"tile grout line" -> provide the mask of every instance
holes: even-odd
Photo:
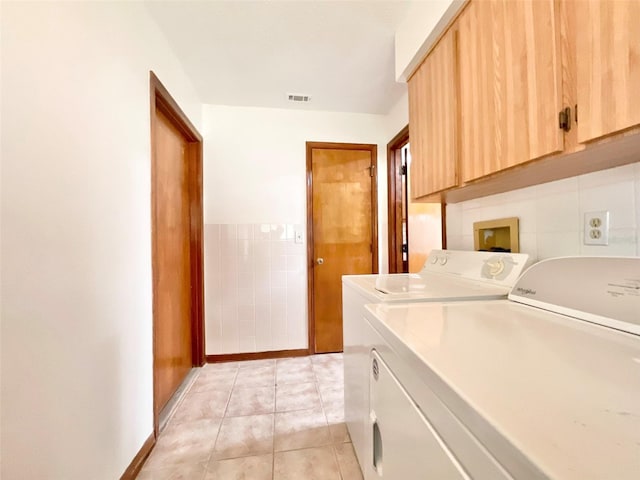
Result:
[[[239,368],[240,367],[236,366],[236,371],[233,382],[230,389],[226,404],[218,429],[212,448],[205,465],[205,472],[204,477],[209,471],[209,465],[215,452],[215,448],[222,429],[223,424],[228,408],[235,384],[239,372]]]
[[[272,474],[271,476],[272,480],[275,480],[275,439],[276,431],[275,433],[276,414],[276,410],[278,377],[277,359],[275,363],[274,384],[274,407],[272,431]]]
[[[273,408],[270,412],[272,416],[272,433],[271,438],[272,472],[271,479],[275,480],[276,476],[275,467],[275,455],[279,453],[283,454],[287,452],[330,447],[333,453],[333,457],[339,476],[335,476],[336,480],[345,480],[345,474],[339,460],[338,447],[351,441],[337,441],[343,438],[339,436],[334,438],[327,414],[327,407],[321,393],[321,386],[333,382],[328,382],[334,377],[326,377],[326,365],[318,364],[318,371],[314,368],[316,364],[309,360],[312,374],[312,380],[308,378],[304,380],[282,385],[295,387],[306,384],[313,384],[314,392],[318,399],[324,422],[325,427],[328,431],[328,438],[327,443],[313,446],[302,446],[276,451],[275,445],[276,433],[277,413],[289,414],[310,409],[304,408],[277,412],[277,398],[279,377],[278,372],[278,360],[272,362],[275,369],[272,383],[265,385],[243,385],[238,383],[240,368],[237,362],[235,366],[234,377],[231,383],[219,426],[214,439],[212,448],[209,452],[204,467],[203,478],[212,471],[209,467],[212,461],[216,461],[215,456],[216,446],[219,441],[223,424],[228,417],[231,399],[236,389],[246,388],[250,389],[273,388]],[[230,460],[257,456],[256,454],[243,454],[218,460]],[[252,415],[235,415],[232,417],[243,417]],[[188,390],[191,391],[195,380]]]
[[[341,480],[344,480],[344,475],[342,471],[342,468],[340,463],[335,445],[332,445],[332,449],[337,466],[340,477]]]

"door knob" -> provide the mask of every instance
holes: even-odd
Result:
[[[316,261],[318,265],[322,265],[324,263],[324,259],[320,257],[316,259]]]

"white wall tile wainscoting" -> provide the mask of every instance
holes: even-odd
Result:
[[[205,308],[206,351],[208,355],[299,349],[307,349],[306,281],[306,250],[305,233],[303,225],[258,223],[254,224],[207,224],[204,229],[205,257]],[[302,235],[303,243],[295,243],[295,233]]]
[[[529,254],[540,260],[551,257],[575,255],[640,256],[640,162],[611,169],[463,202],[447,205],[446,220],[448,249],[473,249],[473,223],[484,220],[514,216],[520,219],[520,251]],[[609,246],[583,245],[584,212],[603,211],[610,211]]]

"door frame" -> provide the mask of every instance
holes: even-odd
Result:
[[[402,273],[402,263],[398,264],[397,255],[399,244],[401,245],[402,233],[402,206],[403,202],[402,193],[402,175],[400,172],[401,161],[396,156],[396,152],[409,142],[409,125],[406,125],[387,145],[387,167],[388,201],[388,269],[389,273]],[[408,242],[408,220],[407,222],[407,244]],[[407,189],[408,187],[408,171],[407,173]]]
[[[373,167],[371,199],[372,231],[372,273],[378,273],[378,230],[377,207],[377,144],[342,143],[328,142],[314,142],[306,141],[306,181],[307,203],[307,294],[308,331],[309,354],[315,354],[315,323],[313,294],[314,290],[314,270],[315,266],[313,220],[313,187],[312,164],[312,149],[357,150],[369,151],[371,155],[371,163]]]
[[[156,439],[159,432],[159,419],[160,411],[158,407],[156,389],[158,382],[158,370],[156,362],[156,325],[158,309],[158,287],[156,223],[157,206],[156,175],[157,154],[156,149],[156,109],[162,112],[185,138],[187,142],[188,180],[190,211],[190,241],[191,317],[191,331],[192,365],[200,367],[205,363],[204,336],[203,320],[204,314],[203,245],[203,138],[155,74],[150,70],[151,180],[152,287],[153,362],[153,408],[154,432]]]
[[[400,172],[401,161],[399,162],[395,152],[407,143],[410,143],[410,130],[408,124],[387,144],[387,160],[388,208],[388,265],[389,273],[401,273],[402,271],[399,267],[396,255],[398,246],[398,238],[402,239],[402,221],[401,216],[403,199],[401,186],[402,182],[402,176]],[[441,240],[443,250],[447,248],[446,229],[446,204],[443,198],[440,203],[441,207],[441,229],[442,233]],[[409,205],[407,205],[407,246],[409,242],[409,218],[408,211]],[[407,167],[407,188],[409,188],[409,177],[410,169]],[[410,196],[406,201],[411,202]],[[398,215],[398,208],[399,207],[400,215]]]

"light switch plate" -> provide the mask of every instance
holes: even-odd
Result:
[[[296,230],[294,234],[294,243],[298,244],[302,244],[303,242],[303,235],[301,231],[297,230]]]

